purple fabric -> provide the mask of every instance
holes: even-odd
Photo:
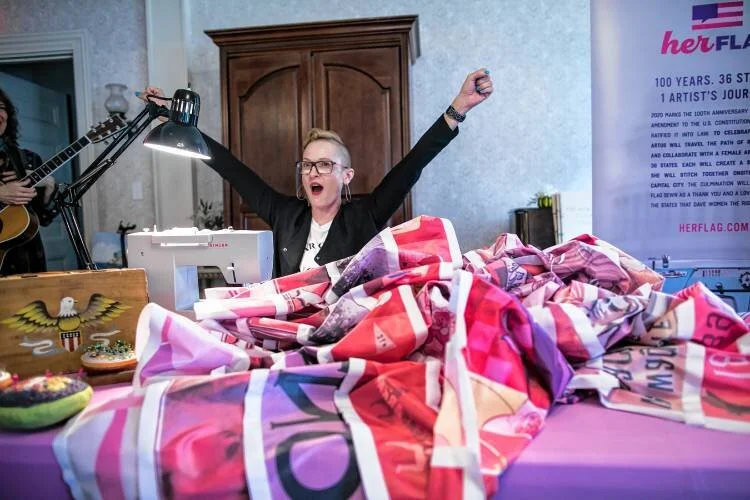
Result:
[[[659,418],[605,409],[593,398],[577,404],[555,406],[545,422],[545,427],[501,478],[496,500],[547,498],[579,500],[590,498],[625,499],[674,499],[689,500],[750,499],[750,435],[718,431],[695,427]]]
[[[54,455],[51,444],[59,428],[33,433],[13,433],[0,430],[0,484],[3,498],[65,498],[69,496],[59,468]]]
[[[62,425],[58,425],[47,429],[34,432],[13,432],[0,430],[0,498],[36,498],[55,499],[70,498],[70,494],[63,478],[55,457],[52,444]],[[89,404],[96,404],[129,392],[133,389],[130,384],[119,384],[95,389],[92,399]]]
[[[524,499],[547,498],[580,500],[584,498],[713,499],[746,499],[750,496],[750,436],[692,427],[662,419],[605,409],[594,399],[577,404],[556,406],[546,421],[545,427],[503,476],[496,499]],[[0,431],[0,489],[2,498],[65,498],[69,496],[52,451],[52,442],[60,427],[32,433],[15,433]],[[130,386],[112,386],[95,390],[93,404],[128,390]]]

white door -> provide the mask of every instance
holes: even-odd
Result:
[[[0,72],[0,85],[8,95],[17,109],[20,130],[19,139],[19,146],[39,154],[44,162],[70,144],[69,121],[66,95],[46,88],[6,73]],[[58,215],[49,226],[40,229],[45,250],[48,270],[68,270],[77,269],[77,259],[62,219]],[[72,180],[72,163],[68,162],[53,174],[57,182],[70,184]]]

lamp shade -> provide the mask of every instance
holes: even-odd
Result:
[[[150,132],[143,141],[145,146],[162,151],[183,156],[202,159],[211,159],[205,141],[197,128],[198,117],[200,106],[200,99],[197,93],[184,89],[179,89],[174,94],[168,121],[159,125]]]
[[[150,132],[144,140],[144,145],[153,149],[183,156],[207,160],[211,158],[208,152],[208,148],[202,136],[196,127],[190,126],[180,125],[171,121],[168,121],[159,125]]]

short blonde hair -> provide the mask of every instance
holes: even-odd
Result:
[[[303,142],[303,150],[306,149],[309,144],[315,141],[322,140],[331,142],[337,145],[341,154],[343,163],[345,167],[351,168],[351,157],[348,149],[339,135],[334,131],[317,128],[311,128],[308,132]]]

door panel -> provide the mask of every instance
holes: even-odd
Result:
[[[355,175],[352,185],[353,196],[371,192],[389,170],[403,155],[401,140],[401,84],[399,60],[401,50],[397,47],[379,47],[363,49],[315,52],[312,57],[313,79],[315,83],[315,126],[334,130],[340,134],[350,151]],[[391,221],[392,225],[404,221],[403,206]]]
[[[239,227],[243,229],[262,230],[269,230],[273,229],[249,209],[250,208],[244,205],[244,209],[242,213],[242,219]]]
[[[295,195],[295,162],[302,157],[301,146],[302,136],[310,126],[309,85],[308,70],[301,52],[288,52],[274,55],[256,55],[231,59],[228,66],[229,84],[228,102],[230,134],[230,148],[235,155],[252,168],[276,190],[289,195]],[[241,208],[234,213],[232,222],[235,227],[261,228],[252,221],[258,220],[241,201],[237,193],[233,191],[232,205]]]

